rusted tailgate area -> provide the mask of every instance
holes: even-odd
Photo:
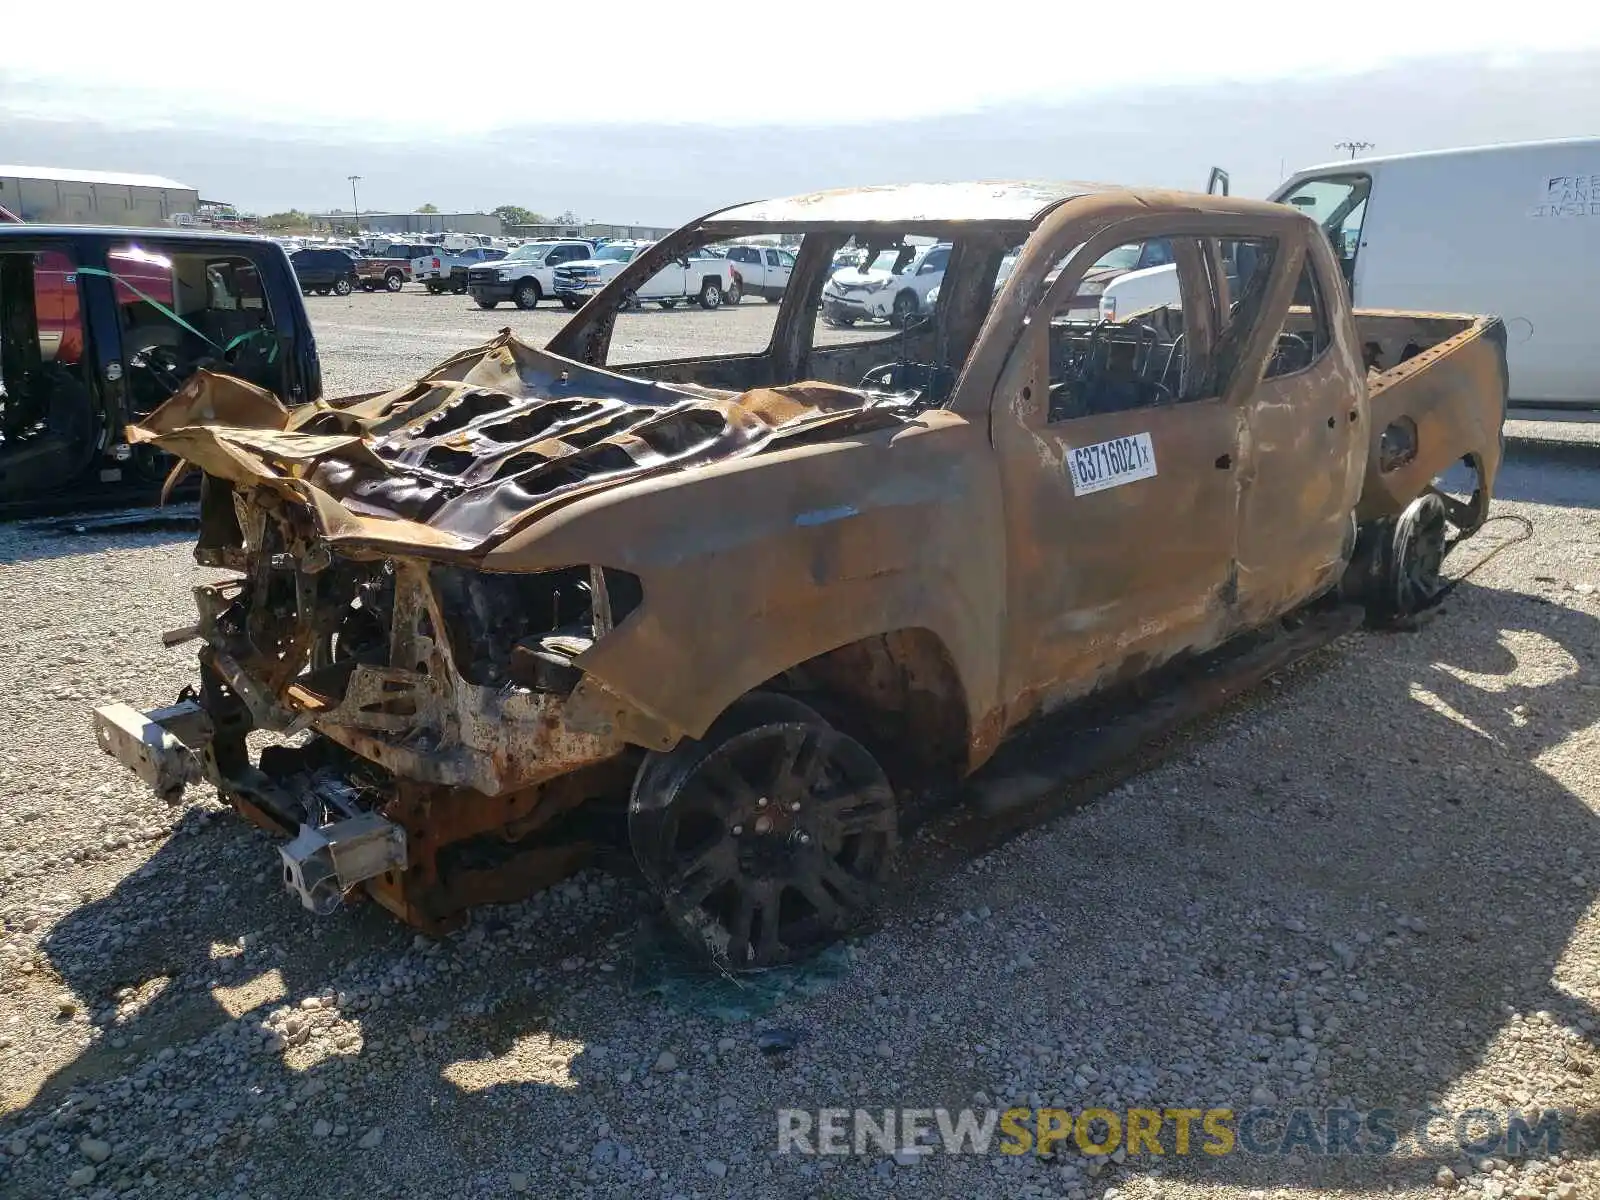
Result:
[[[1457,462],[1467,459],[1477,472],[1481,503],[1475,506],[1475,521],[1481,524],[1502,455],[1502,430],[1508,387],[1505,328],[1499,317],[1358,310],[1354,315],[1369,370],[1372,445],[1357,517],[1363,522],[1397,516],[1415,499],[1426,492],[1436,478]]]

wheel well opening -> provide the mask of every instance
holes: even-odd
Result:
[[[909,628],[863,638],[807,660],[763,685],[766,690],[786,692],[814,707],[825,718],[869,746],[897,788],[917,789],[956,779],[964,772],[969,746],[969,715],[966,694],[949,652],[936,634],[924,628]]]

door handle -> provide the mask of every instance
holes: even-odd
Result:
[[[1221,470],[1227,470],[1231,469],[1233,462],[1231,455],[1226,453],[1217,457],[1214,463],[1215,468]]]

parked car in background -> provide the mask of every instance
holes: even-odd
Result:
[[[1005,254],[998,267],[992,292],[997,294],[1013,271],[1020,254],[1020,247],[1016,247]],[[942,284],[932,288],[924,298],[922,307],[931,314],[937,306]]]
[[[349,296],[358,283],[355,258],[347,251],[339,249],[302,248],[291,253],[289,257],[303,292],[327,295],[331,293],[341,296]]]
[[[359,285],[366,290],[375,290],[381,287],[390,292],[398,292],[411,277],[413,260],[433,253],[434,247],[421,242],[411,243],[391,243],[373,255],[357,259],[356,263]]]
[[[464,295],[468,289],[468,272],[472,267],[506,258],[507,251],[473,245],[457,251],[447,251],[441,247],[432,253],[415,258],[411,263],[413,281],[422,283],[431,294],[441,294],[448,291]]]
[[[731,292],[737,297],[739,287],[729,260],[697,252],[688,257],[672,261],[645,281],[633,296],[633,307],[650,300],[669,310],[682,301],[694,300],[704,309],[719,309]],[[629,262],[655,243],[615,241],[601,247],[591,258],[567,264],[556,269],[555,295],[567,309],[575,310],[622,272]]]
[[[948,242],[918,247],[908,244],[882,251],[871,263],[857,267],[848,267],[835,272],[822,291],[823,321],[837,327],[847,327],[861,320],[888,320],[905,325],[928,310],[927,297],[940,283],[948,264],[951,246]]]
[[[468,267],[466,289],[480,308],[493,309],[500,302],[509,300],[525,311],[534,309],[542,299],[554,294],[556,284],[554,272],[561,264],[588,259],[594,252],[593,243],[578,239],[552,239],[527,242],[513,249],[497,262]]]
[[[735,286],[730,294],[724,296],[724,303],[737,303],[743,295],[759,296],[773,303],[781,298],[788,283],[795,262],[793,253],[779,248],[741,245],[726,247],[725,257],[733,269]]]
[[[1332,246],[1354,303],[1365,309],[1495,312],[1506,321],[1509,407],[1524,419],[1594,421],[1600,414],[1600,341],[1593,336],[1600,319],[1600,301],[1591,300],[1582,266],[1600,260],[1600,138],[1515,143],[1332,162],[1294,173],[1270,197],[1303,213],[1319,224]],[[1175,266],[1121,277],[1102,296],[1103,317],[1116,321],[1151,307],[1179,303]],[[1383,368],[1395,365],[1385,360],[1369,364]]]

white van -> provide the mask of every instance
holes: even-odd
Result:
[[[1340,258],[1357,307],[1500,315],[1506,324],[1511,406],[1523,409],[1570,410],[1540,414],[1552,419],[1594,416],[1584,411],[1600,409],[1600,291],[1592,283],[1600,268],[1600,138],[1531,142],[1343,161],[1300,171],[1280,186],[1270,199],[1300,208],[1322,224]],[[1101,296],[1101,316],[1112,320],[1153,306],[1178,303],[1175,269],[1168,267],[1129,273],[1114,281]]]

